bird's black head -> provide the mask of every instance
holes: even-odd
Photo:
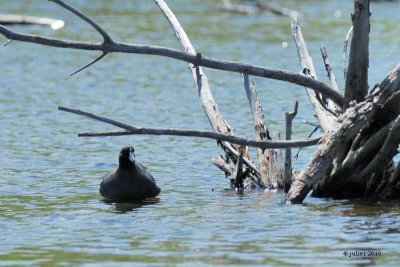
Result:
[[[120,166],[125,167],[131,166],[134,165],[135,161],[135,159],[134,148],[130,146],[129,147],[125,147],[121,149],[119,156],[119,162]]]

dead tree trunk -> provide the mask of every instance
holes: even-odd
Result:
[[[344,109],[347,109],[352,101],[360,102],[363,101],[368,92],[368,82],[369,50],[370,12],[370,0],[354,0],[354,14],[352,14],[353,30],[353,36],[351,42],[349,60],[349,64],[347,70],[345,93],[345,104]]]

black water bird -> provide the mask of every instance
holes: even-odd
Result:
[[[156,184],[154,178],[146,168],[135,160],[134,147],[125,147],[121,149],[119,156],[119,166],[105,177],[101,183],[99,191],[102,196],[108,200],[125,201],[136,201],[155,197],[159,194],[161,190]]]

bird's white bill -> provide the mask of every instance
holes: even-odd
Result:
[[[134,152],[131,152],[130,150],[129,155],[129,159],[133,164],[135,161],[135,157]]]

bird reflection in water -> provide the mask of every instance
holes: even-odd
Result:
[[[118,213],[122,213],[131,212],[137,210],[146,206],[157,204],[160,200],[159,198],[149,198],[144,200],[138,201],[116,201],[103,199],[101,201],[109,205],[115,206],[113,212]]]

